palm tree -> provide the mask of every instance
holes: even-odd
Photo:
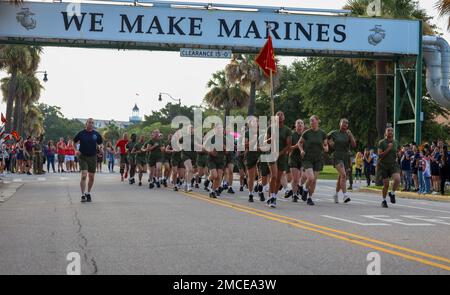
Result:
[[[225,118],[230,115],[230,111],[234,108],[241,108],[247,105],[249,100],[248,94],[241,89],[239,85],[232,85],[229,80],[228,80],[224,70],[217,72],[213,74],[213,78],[207,82],[207,86],[209,89],[204,98],[205,102],[212,107],[216,109],[223,109]]]
[[[5,130],[9,133],[11,130],[12,116],[14,101],[15,96],[16,98],[17,80],[17,76],[19,72],[27,72],[32,64],[32,57],[29,49],[25,46],[21,46],[7,45],[2,50],[3,62],[3,66],[11,76],[8,82],[6,117],[7,121],[5,125]]]
[[[383,138],[385,129],[387,124],[387,77],[388,69],[393,67],[392,62],[388,61],[380,60],[374,62],[372,61],[358,59],[351,62],[355,67],[359,74],[370,78],[375,70],[376,78],[376,124],[378,137],[379,139]],[[418,10],[414,1],[410,0],[383,0],[382,17],[391,18],[424,19],[424,34],[428,34],[432,33],[432,27],[426,22],[430,19],[423,10]],[[352,11],[352,15],[360,16],[366,14],[366,8],[371,0],[348,0],[348,1],[344,8]]]
[[[256,56],[247,54],[245,55],[234,55],[232,61],[226,66],[225,71],[227,78],[231,83],[235,84],[239,84],[249,95],[248,112],[248,116],[252,116],[255,112],[255,107],[256,91],[262,89],[266,81],[258,66],[254,62]]]
[[[41,112],[37,106],[36,104],[31,104],[33,105],[26,106],[24,110],[26,119],[24,122],[24,130],[25,134],[32,136],[38,137],[42,135],[44,132],[44,118]]]
[[[232,61],[226,66],[225,71],[228,80],[233,84],[237,84],[241,86],[241,88],[249,94],[248,112],[248,116],[251,116],[255,114],[255,109],[256,91],[263,91],[267,93],[270,91],[270,84],[268,79],[262,72],[258,65],[254,61],[257,56],[250,54],[238,55],[233,55]],[[280,83],[280,72],[278,68],[277,72],[273,77],[274,89],[278,87]],[[278,65],[278,60],[275,61]]]
[[[119,139],[120,135],[120,131],[118,126],[112,123],[109,123],[103,130],[102,135],[105,141],[110,141],[114,142]]]
[[[450,16],[450,0],[439,0],[435,5],[436,9],[439,11],[439,15],[440,17],[447,16]],[[450,30],[450,17],[449,17],[448,22],[447,30]]]
[[[23,123],[24,121],[23,110],[29,106],[35,103],[39,100],[40,94],[42,87],[40,81],[34,75],[30,76],[31,75],[19,74],[18,85],[19,85],[17,95],[18,101],[15,105],[14,124],[14,129],[21,133],[23,132]]]
[[[8,69],[8,67],[13,70],[11,77],[7,77],[1,80],[4,100],[7,98],[6,102],[7,104],[7,122],[9,122],[9,127],[20,132],[24,130],[22,127],[24,103],[27,104],[32,103],[38,100],[40,95],[40,90],[42,87],[38,79],[34,76],[34,72],[37,70],[40,60],[40,55],[42,51],[42,48],[37,46],[5,46],[2,54],[6,56],[11,52],[11,60],[5,59],[4,63]],[[8,105],[10,101],[12,97],[11,113],[14,111],[14,116],[8,117]],[[26,60],[13,61],[13,58],[26,59]],[[14,53],[18,53],[17,57],[14,57]],[[19,64],[18,66],[14,66],[14,63]]]

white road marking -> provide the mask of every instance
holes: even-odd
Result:
[[[366,226],[390,226],[390,224],[382,223],[362,223],[346,219],[342,218],[334,217],[335,216],[322,215],[322,217],[324,217],[337,220],[346,222],[359,225]]]
[[[36,179],[39,181],[46,181],[46,178],[44,177],[40,177]]]
[[[446,225],[450,225],[450,223],[443,221],[442,219],[450,219],[450,217],[444,217],[441,219],[427,217],[422,216],[408,215],[402,215],[402,217],[403,217],[416,220],[428,222],[433,223]]]
[[[389,216],[383,215],[361,215],[364,217],[371,219],[398,224],[404,225],[407,226],[434,226],[434,224],[424,223],[408,223],[404,222],[400,219],[394,218],[390,218]]]
[[[17,179],[13,179],[13,182],[22,182],[22,178],[15,178]]]
[[[410,208],[424,210],[432,211],[435,212],[446,213],[450,214],[450,211],[441,210],[428,208],[419,207],[415,206],[404,205],[398,204],[396,204],[392,206],[394,206]],[[356,199],[356,200],[369,202],[374,203],[382,204],[381,203],[381,197],[379,202],[377,201],[368,200],[360,199]]]

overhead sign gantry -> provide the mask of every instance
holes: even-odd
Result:
[[[418,39],[420,34],[420,26],[418,21],[352,17],[344,15],[345,11],[332,15],[311,15],[307,9],[228,5],[177,2],[145,1],[128,3],[123,1],[119,3],[110,0],[108,4],[81,3],[78,9],[70,3],[51,3],[26,1],[21,7],[0,2],[0,41],[5,42],[17,41],[60,46],[77,46],[169,50],[178,50],[182,48],[195,48],[226,49],[242,52],[258,52],[270,32],[278,55],[312,55],[317,54],[380,57],[400,55],[417,55],[419,51]]]
[[[403,20],[348,16],[349,11],[339,10],[297,8],[186,2],[154,1],[141,0],[137,1],[84,1],[80,4],[64,1],[54,2],[26,1],[21,5],[0,2],[0,43],[11,44],[28,44],[50,46],[108,48],[176,51],[180,50],[201,49],[201,54],[207,54],[209,48],[226,55],[228,51],[243,53],[258,53],[268,35],[272,36],[274,47],[277,55],[343,57],[347,57],[392,60],[396,67],[394,76],[395,94],[394,126],[398,135],[398,125],[404,123],[415,123],[415,141],[421,142],[422,58],[422,23],[418,20]],[[399,61],[406,58],[415,61],[415,87],[405,80],[404,71]],[[411,120],[400,120],[402,92],[407,93],[415,118]],[[410,87],[414,87],[414,99],[411,94]],[[402,91],[401,77],[406,89]]]

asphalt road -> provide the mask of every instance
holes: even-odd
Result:
[[[223,192],[221,199],[211,200],[202,189],[190,193],[174,192],[168,189],[149,190],[147,186],[140,187],[120,182],[117,174],[98,174],[92,195],[94,203],[80,204],[79,174],[52,174],[40,176],[8,176],[0,190],[7,190],[9,186],[22,184],[11,198],[0,205],[0,274],[65,274],[68,264],[67,255],[71,252],[80,253],[82,274],[256,274],[292,274],[348,274],[365,275],[372,260],[368,261],[369,252],[377,252],[381,274],[450,274],[450,203],[403,199],[386,209],[380,208],[381,196],[374,194],[353,192],[350,204],[334,204],[332,198],[334,181],[319,181],[319,188],[315,198],[317,206],[309,207],[303,202],[295,203],[279,197],[277,208],[269,208],[255,197],[255,203],[248,203],[246,191],[232,195]]]

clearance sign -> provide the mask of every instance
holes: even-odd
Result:
[[[141,7],[137,6],[99,4],[81,4],[79,12],[75,13],[68,8],[68,3],[51,3],[25,2],[20,7],[5,3],[0,3],[0,43],[26,43],[61,46],[79,46],[167,50],[178,50],[182,48],[201,48],[247,52],[258,52],[268,36],[272,36],[274,46],[278,55],[327,54],[354,54],[372,56],[417,55],[419,51],[420,25],[419,21],[298,14],[284,14],[262,11],[256,12],[177,8],[166,6]]]

